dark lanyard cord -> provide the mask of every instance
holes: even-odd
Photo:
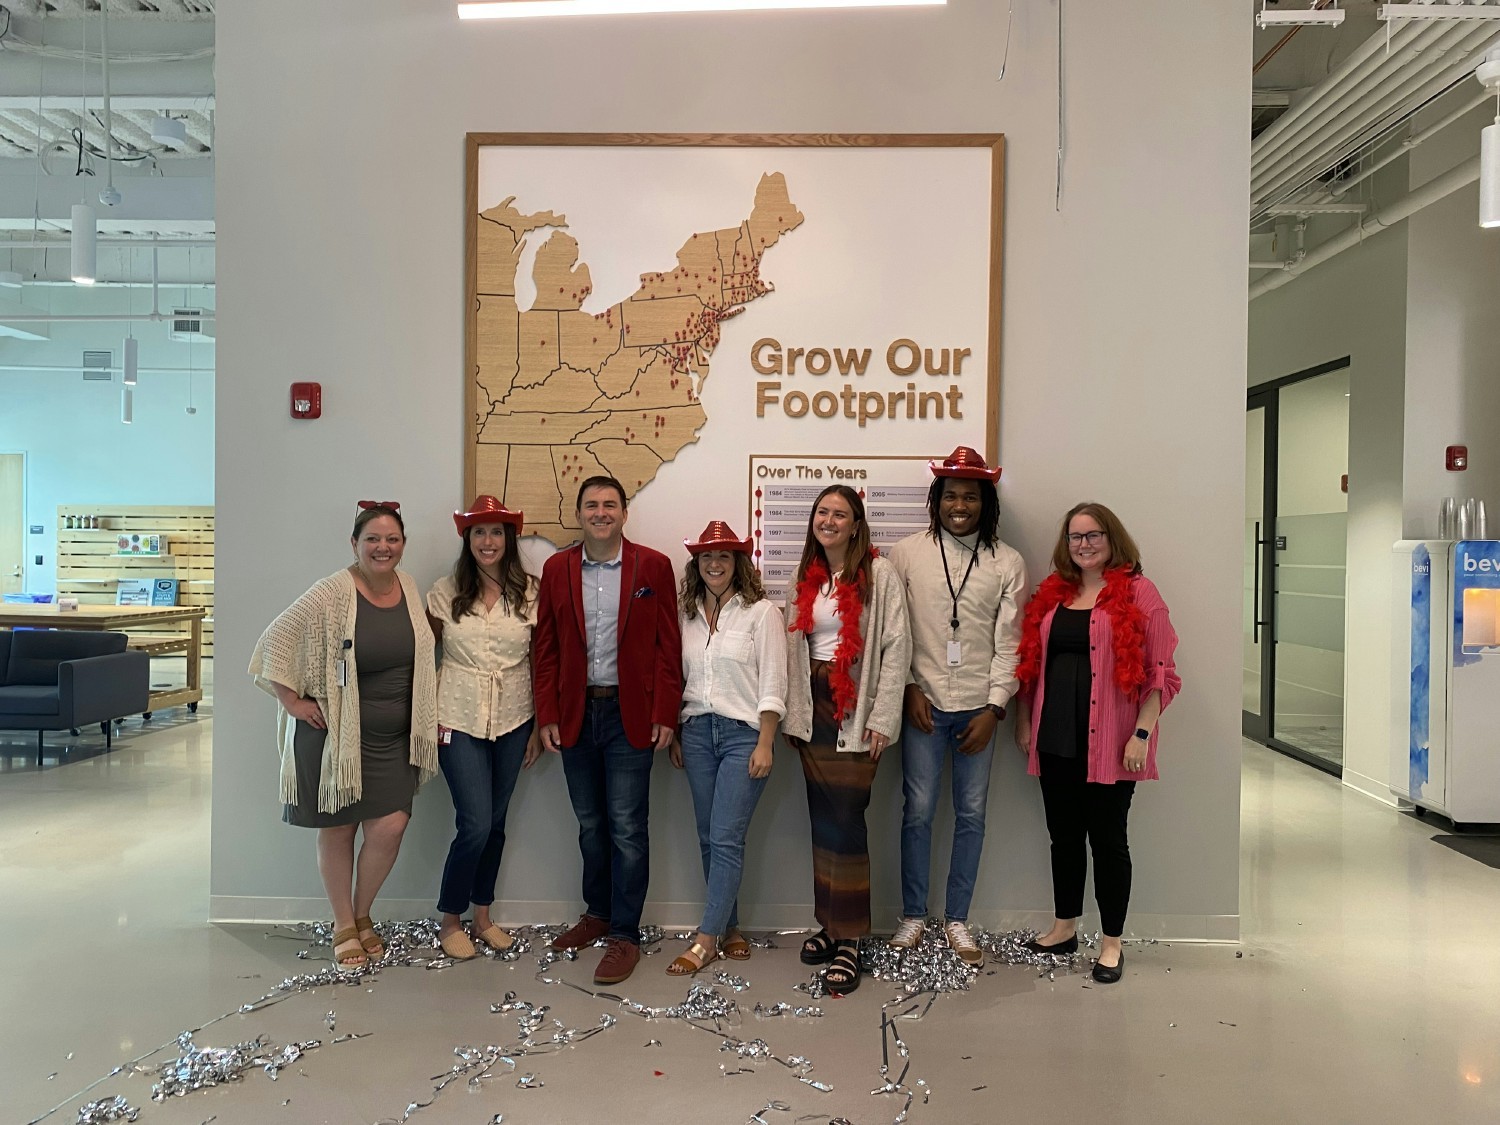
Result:
[[[956,633],[959,627],[958,608],[958,601],[977,561],[978,553],[977,546],[971,553],[962,579],[956,592],[954,589],[943,543],[943,534],[940,530],[938,539],[945,577],[952,602],[952,615],[950,619],[950,627]]]

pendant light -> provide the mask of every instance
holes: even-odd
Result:
[[[1494,122],[1481,131],[1479,192],[1479,223],[1482,228],[1500,227],[1500,101],[1497,101],[1497,114]],[[1484,60],[1475,70],[1475,77],[1486,89],[1495,93],[1500,100],[1500,48],[1493,48],[1486,55]]]
[[[122,388],[121,415],[121,421],[124,425],[133,423],[133,403],[134,387],[127,385]]]
[[[123,384],[128,387],[136,386],[138,379],[138,341],[132,336],[128,335],[123,342]]]
[[[97,275],[97,234],[95,213],[87,203],[82,203],[71,206],[71,278],[76,284],[93,285]]]

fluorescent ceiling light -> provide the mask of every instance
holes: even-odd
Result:
[[[552,16],[595,16],[629,14],[691,13],[770,10],[841,9],[945,6],[948,0],[490,0],[490,2],[459,2],[458,14],[461,19],[507,19]]]
[[[1345,20],[1345,12],[1340,9],[1313,10],[1309,9],[1294,9],[1285,11],[1262,10],[1257,16],[1257,24],[1263,28],[1273,25],[1313,25],[1336,26]]]

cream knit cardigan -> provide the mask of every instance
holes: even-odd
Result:
[[[257,685],[274,696],[276,683],[319,702],[327,723],[318,794],[318,811],[331,814],[362,797],[358,675],[352,643],[357,615],[356,587],[351,573],[345,568],[315,584],[267,627],[253,650],[249,670]],[[413,677],[410,763],[419,769],[419,785],[429,779],[438,769],[435,644],[416,582],[404,572],[398,572],[416,643]],[[280,797],[284,804],[299,802],[294,754],[296,722],[278,703],[277,738],[281,756]],[[337,660],[346,660],[346,687],[338,686]]]

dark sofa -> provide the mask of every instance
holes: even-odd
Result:
[[[75,730],[93,722],[101,724],[108,748],[111,743],[111,720],[149,710],[150,655],[127,650],[128,638],[124,633],[52,630],[0,630],[0,729],[37,730],[38,765],[41,766],[44,731]]]

